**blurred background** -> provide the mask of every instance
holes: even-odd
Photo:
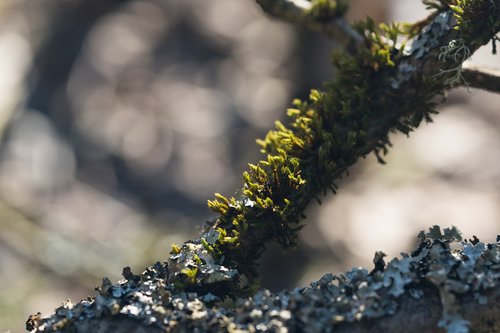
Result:
[[[242,184],[241,174],[247,163],[260,159],[255,139],[263,137],[295,97],[306,97],[310,88],[319,87],[334,74],[329,63],[333,42],[303,29],[266,17],[251,0],[0,0],[0,332],[22,332],[28,315],[40,311],[46,315],[68,298],[75,302],[91,294],[104,275],[118,281],[123,266],[130,266],[136,274],[155,261],[167,259],[171,244],[198,237],[198,226],[212,216],[205,203],[216,191],[231,196]],[[423,126],[409,138],[396,134],[385,167],[370,157],[358,163],[341,185],[338,196],[325,198],[323,205],[311,205],[299,248],[285,253],[276,246],[270,246],[261,265],[264,286],[276,290],[302,285],[329,272],[338,272],[356,266],[370,267],[374,251],[383,250],[391,257],[412,249],[417,232],[436,224],[459,227],[468,238],[474,235],[491,242],[500,229],[500,96],[476,90],[459,89],[451,91],[434,123]],[[350,20],[373,16],[377,21],[392,20],[416,21],[427,15],[419,0],[352,0]],[[471,59],[477,64],[500,67],[500,56],[491,56],[489,45]]]

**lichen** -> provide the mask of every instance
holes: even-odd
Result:
[[[475,238],[469,241],[463,240],[456,227],[442,230],[436,226],[428,232],[420,232],[419,237],[420,243],[411,254],[401,254],[401,258],[394,258],[387,264],[382,264],[383,253],[378,253],[374,259],[375,267],[371,272],[360,267],[341,274],[328,274],[307,286],[277,293],[261,290],[251,297],[241,298],[228,307],[219,297],[212,294],[199,294],[195,292],[180,292],[168,284],[169,266],[165,263],[159,263],[147,268],[141,275],[134,275],[127,267],[123,273],[126,278],[113,285],[106,278],[95,296],[74,304],[66,301],[50,318],[41,318],[39,314],[30,317],[26,327],[31,331],[42,332],[68,331],[80,321],[123,315],[165,332],[228,331],[254,332],[259,331],[285,332],[289,331],[326,332],[335,331],[337,325],[384,317],[397,316],[403,296],[419,299],[423,297],[426,286],[431,285],[439,291],[443,308],[442,318],[437,325],[451,333],[466,333],[470,331],[469,322],[462,317],[460,306],[456,299],[463,295],[472,295],[479,306],[490,301],[483,295],[500,283],[500,241],[486,245]]]
[[[423,27],[409,49],[405,50],[407,54],[412,55],[416,59],[420,59],[431,50],[435,48],[440,46],[440,38],[443,34],[451,29],[450,21],[451,13],[448,11],[444,11],[438,13],[432,20],[431,22]]]
[[[429,18],[435,16],[441,20],[434,20],[432,25],[425,25],[421,30],[415,29],[422,26],[420,23],[410,27],[409,31],[414,34],[417,32],[433,29],[449,29],[452,23],[452,28],[458,32],[457,37],[451,40],[446,44],[441,46],[440,51],[438,56],[439,60],[446,64],[433,76],[436,78],[444,78],[444,84],[449,87],[457,86],[463,84],[467,86],[467,83],[463,77],[462,63],[470,58],[472,53],[471,48],[475,48],[490,41],[492,42],[492,53],[496,54],[496,43],[499,39],[496,35],[500,27],[500,6],[497,1],[491,0],[423,0],[424,4],[429,8],[436,9],[436,13]],[[418,58],[422,56],[429,48],[434,48],[439,41],[428,34],[420,34],[419,38],[415,40],[411,48],[408,52]],[[453,16],[453,23],[449,20],[451,13]],[[441,22],[441,27],[435,24]],[[430,37],[430,39],[422,38],[424,36]]]

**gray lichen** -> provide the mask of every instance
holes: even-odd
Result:
[[[172,283],[182,282],[182,285],[199,287],[208,284],[215,284],[230,281],[237,275],[236,270],[227,268],[219,263],[214,255],[210,253],[210,246],[214,245],[219,236],[216,231],[211,230],[203,235],[206,237],[201,237],[202,241],[198,243],[194,242],[187,242],[182,245],[182,250],[178,253],[172,253],[169,259],[170,268],[170,273],[175,273],[169,281]],[[182,279],[185,281],[178,281]]]
[[[397,313],[403,296],[418,299],[424,298],[425,285],[439,291],[443,312],[438,325],[450,333],[470,332],[469,322],[462,317],[458,297],[470,294],[479,305],[491,301],[485,296],[487,291],[498,286],[500,278],[500,242],[485,244],[476,239],[462,241],[460,234],[455,228],[441,230],[437,225],[428,232],[419,234],[420,243],[415,251],[393,259],[386,265],[383,260],[384,254],[378,251],[374,260],[375,268],[370,272],[362,267],[340,274],[328,274],[308,286],[278,293],[261,290],[252,297],[241,298],[234,301],[223,300],[211,293],[179,292],[168,284],[168,264],[158,262],[139,275],[133,275],[128,267],[123,270],[124,279],[113,285],[108,279],[104,279],[95,296],[82,301],[74,305],[69,302],[64,303],[51,317],[41,319],[39,315],[31,316],[26,328],[35,332],[69,331],[81,321],[122,315],[134,319],[151,328],[169,332],[217,331],[238,332],[335,332],[338,325],[391,316]]]
[[[412,55],[415,59],[419,59],[423,57],[426,53],[440,45],[440,40],[443,35],[448,31],[452,29],[451,21],[452,15],[450,11],[445,11],[437,15],[435,19],[428,25],[423,28],[422,32],[413,42],[408,50],[406,50],[407,55]]]

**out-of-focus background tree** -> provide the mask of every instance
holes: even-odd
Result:
[[[295,97],[303,97],[334,74],[328,61],[333,42],[312,33],[265,17],[251,0],[0,0],[0,283],[0,331],[20,332],[28,315],[40,311],[46,314],[67,298],[77,301],[89,295],[104,275],[119,280],[122,266],[131,266],[136,273],[155,261],[166,259],[172,243],[180,243],[197,235],[199,226],[212,215],[205,203],[217,191],[230,196],[242,183],[240,176],[247,164],[260,158],[254,139],[263,136]],[[415,233],[434,224],[458,226],[466,235],[492,241],[500,228],[500,97],[478,91],[454,90],[433,124],[421,128],[408,139],[397,135],[385,166],[381,166],[371,157],[359,163],[341,185],[339,196],[325,198],[322,206],[311,206],[298,249],[285,253],[271,246],[262,263],[263,286],[276,290],[303,284],[324,274],[359,266],[369,266],[374,251],[383,249],[391,257],[411,247]],[[353,0],[349,18],[357,20],[369,15],[378,20],[418,20],[426,15],[419,0]],[[482,64],[500,67],[499,57],[491,56],[487,47],[472,60]]]

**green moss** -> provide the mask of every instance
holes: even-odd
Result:
[[[413,78],[396,90],[379,83],[385,82],[403,56],[403,45],[396,47],[396,41],[403,31],[398,24],[377,26],[372,20],[357,24],[356,28],[365,38],[366,48],[361,48],[355,56],[338,53],[333,56],[333,62],[339,71],[336,79],[326,84],[324,91],[312,90],[307,101],[295,100],[292,108],[287,110],[288,124],[276,121],[275,129],[269,132],[264,139],[257,140],[266,158],[255,164],[249,164],[249,169],[243,173],[244,185],[238,198],[227,198],[217,193],[214,200],[208,202],[208,206],[219,215],[214,224],[208,227],[220,234],[214,245],[202,240],[203,246],[209,251],[224,256],[224,263],[231,267],[238,266],[240,271],[250,277],[254,276],[253,268],[268,241],[276,241],[286,248],[295,244],[305,209],[311,200],[317,200],[328,191],[336,192],[335,180],[346,174],[348,168],[360,158],[374,150],[380,162],[389,145],[388,131],[393,130],[408,134],[424,119],[429,120],[435,106],[429,100],[440,91],[440,87],[425,78],[419,77]],[[406,86],[419,87],[406,90]]]
[[[427,9],[436,9],[439,11],[446,10],[450,7],[449,6],[454,4],[455,2],[455,0],[422,0],[423,4],[425,4]]]
[[[497,1],[487,0],[424,0],[423,2],[428,8],[437,9],[438,12],[450,9],[453,11],[456,21],[455,29],[459,30],[461,37],[456,43],[463,43],[466,45],[482,45],[491,41],[492,43],[492,50],[495,55],[496,51],[496,43],[499,39],[496,34],[500,27],[500,6]]]
[[[172,243],[172,249],[170,253],[173,254],[179,254],[181,251],[181,247],[178,245],[174,243],[173,245]]]
[[[287,121],[275,122],[275,127],[263,139],[257,140],[265,157],[254,164],[249,164],[243,175],[244,185],[234,197],[227,197],[216,192],[214,200],[208,200],[208,205],[217,215],[207,226],[199,241],[184,243],[180,254],[173,253],[170,261],[176,272],[182,272],[178,279],[175,274],[170,279],[185,289],[191,282],[201,288],[212,282],[225,286],[220,295],[240,295],[254,290],[257,283],[256,264],[268,242],[277,242],[286,248],[296,244],[298,232],[303,226],[304,212],[311,201],[321,202],[321,197],[329,191],[336,192],[336,182],[347,174],[348,168],[360,158],[373,152],[381,163],[390,146],[389,136],[390,132],[400,132],[407,135],[435,113],[435,97],[441,95],[452,74],[446,71],[454,69],[466,57],[467,33],[454,32],[449,25],[450,11],[431,15],[428,23],[433,29],[416,28],[408,29],[398,24],[378,25],[371,19],[356,24],[355,29],[363,38],[363,45],[350,53],[338,52],[331,57],[337,70],[336,77],[320,90],[312,90],[307,100],[294,100],[291,108],[287,110]],[[441,50],[440,58],[450,64],[443,64],[444,72],[434,75],[441,69],[433,58],[438,56],[440,44],[450,35],[459,37],[460,43],[451,43]],[[413,36],[417,30],[422,34],[409,52],[399,41]],[[432,63],[431,68],[416,69],[426,61]],[[456,4],[446,1],[439,1],[443,8]],[[463,13],[461,22],[467,22],[467,14]],[[478,49],[472,44],[472,50]]]
[[[495,42],[499,40],[496,34],[500,27],[500,6],[497,1],[485,0],[455,0],[454,2],[450,7],[454,12],[457,23],[457,30],[459,30],[462,38],[467,46],[472,43],[482,45],[492,40],[494,54],[496,51],[496,47]]]
[[[194,285],[196,281],[196,277],[198,272],[198,268],[196,267],[192,267],[194,268],[188,268],[182,269],[180,273],[184,276],[184,280],[183,282],[187,285]]]
[[[343,16],[348,9],[348,5],[347,1],[343,0],[312,0],[312,5],[310,9],[307,13],[308,14],[319,20],[327,20],[338,17]]]

